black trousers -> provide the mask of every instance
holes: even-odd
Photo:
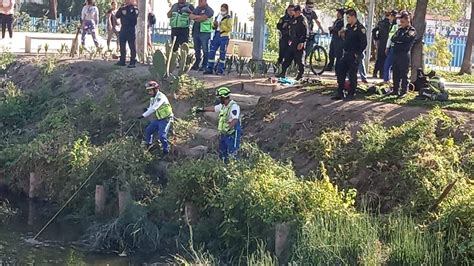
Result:
[[[7,14],[0,14],[0,19],[2,31],[2,38],[5,38],[6,33],[6,29],[8,29],[10,39],[11,37],[12,39],[13,31],[12,25],[13,23],[13,14],[5,15]]]
[[[331,70],[337,62],[338,61],[342,58],[343,52],[343,42],[340,40],[331,40],[329,52],[329,62],[327,68]]]
[[[359,64],[360,63],[356,62],[355,53],[351,52],[345,52],[343,56],[336,66],[336,73],[338,85],[337,95],[342,96],[343,94],[346,77],[349,76],[350,88],[348,95],[354,95],[357,87],[357,75]]]
[[[406,93],[408,90],[408,76],[410,61],[410,57],[409,53],[405,53],[401,52],[402,53],[394,53],[392,69],[393,72],[394,92],[399,92]]]
[[[189,28],[172,28],[171,31],[171,42],[176,36],[176,41],[174,46],[172,50],[176,52],[180,46],[184,43],[188,43],[189,41]]]
[[[285,36],[281,38],[280,37],[279,44],[279,54],[277,62],[278,64],[282,64],[286,56],[287,50],[288,52],[289,44],[288,46],[289,38]]]
[[[374,68],[373,76],[377,78],[377,74],[379,74],[379,77],[383,77],[384,67],[385,61],[387,57],[387,56],[385,53],[385,45],[384,47],[380,47],[380,43],[377,49],[377,56]]]
[[[129,48],[131,53],[130,58],[130,65],[135,65],[137,61],[136,56],[136,35],[135,31],[121,31],[119,35],[120,47],[120,63],[125,63],[126,59],[126,44],[128,43]]]
[[[286,72],[290,65],[294,62],[298,67],[298,77],[300,78],[303,76],[304,72],[304,65],[303,60],[304,52],[304,48],[300,50],[297,49],[297,45],[298,44],[294,43],[290,46],[288,46],[287,51],[282,67],[282,75],[285,76]]]

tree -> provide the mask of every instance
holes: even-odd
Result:
[[[460,75],[465,74],[471,74],[472,72],[472,51],[474,40],[474,0],[471,0],[471,12],[469,29],[464,54],[464,56],[460,72],[459,73]]]
[[[58,4],[57,0],[49,0],[49,7],[48,18],[56,20],[57,18],[57,10]]]
[[[424,67],[423,66],[423,38],[426,26],[426,21],[425,21],[428,5],[428,0],[417,0],[413,21],[413,25],[417,31],[417,35],[415,39],[415,42],[412,49],[411,60],[411,79],[412,81],[416,80],[417,69]]]

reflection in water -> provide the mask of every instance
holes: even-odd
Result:
[[[29,241],[54,213],[55,209],[50,205],[41,202],[29,200],[11,195],[4,192],[0,191],[0,200],[8,200],[14,209],[18,209],[18,214],[2,223],[0,223],[0,265],[119,265],[134,265],[129,258],[121,258],[113,254],[98,255],[96,254],[85,254],[76,250],[72,247],[71,243],[80,238],[83,231],[81,224],[67,219],[67,221],[59,219],[51,224],[45,232],[39,237],[38,242]]]

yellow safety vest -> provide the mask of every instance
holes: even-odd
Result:
[[[171,117],[173,113],[171,105],[168,102],[167,104],[163,104],[157,109],[155,113],[158,120],[166,119],[167,118]],[[150,101],[153,102],[155,98],[151,98]]]
[[[238,104],[235,101],[231,100],[227,106],[223,105],[221,110],[220,111],[219,116],[218,127],[218,131],[222,134],[226,135],[230,135],[234,133],[235,129],[234,128],[230,129],[228,122],[229,115],[234,104]]]

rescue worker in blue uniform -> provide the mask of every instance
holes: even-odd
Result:
[[[400,23],[400,27],[392,37],[391,40],[393,44],[393,49],[392,47],[394,53],[392,69],[393,69],[393,78],[394,86],[391,95],[395,95],[400,97],[404,97],[407,93],[408,89],[408,75],[410,63],[410,51],[413,45],[416,35],[416,30],[411,24],[409,14],[405,12],[402,12],[399,19]]]
[[[155,133],[159,133],[158,134],[162,147],[163,156],[169,154],[170,148],[169,146],[168,135],[173,119],[173,111],[170,103],[166,95],[160,91],[160,85],[155,81],[148,81],[145,88],[148,95],[151,97],[149,107],[144,110],[145,112],[137,119],[142,119],[148,117],[155,113],[156,117],[145,129],[144,144],[148,149],[153,143],[153,137]]]
[[[288,43],[288,48],[282,68],[282,73],[277,77],[285,77],[287,70],[293,62],[298,66],[298,72],[296,80],[300,80],[303,76],[304,72],[304,66],[303,59],[306,42],[308,38],[308,23],[306,18],[302,14],[302,8],[297,4],[294,8],[294,16],[290,23],[289,29],[290,35],[290,39]]]
[[[125,66],[126,56],[126,44],[128,43],[129,48],[131,53],[130,58],[129,68],[135,68],[137,59],[136,58],[136,35],[135,26],[137,25],[137,21],[139,13],[139,11],[133,0],[126,0],[125,5],[119,8],[116,14],[116,17],[121,20],[121,29],[119,34],[120,48],[120,59],[117,65],[121,66]]]
[[[344,9],[337,9],[337,18],[329,29],[330,34],[332,35],[330,44],[329,55],[329,62],[327,66],[326,71],[332,71],[335,64],[341,59],[343,52],[343,46],[344,42],[340,36],[339,37],[339,33],[344,27],[344,13],[345,13]]]
[[[213,74],[215,69],[216,59],[215,60],[217,50],[219,50],[219,57],[216,74],[220,75],[224,74],[226,59],[226,55],[227,49],[229,42],[229,36],[233,26],[233,20],[229,13],[229,8],[227,4],[222,4],[220,13],[215,19],[213,27],[215,31],[214,32],[214,37],[211,42],[211,46],[209,54],[207,69],[203,74]]]
[[[226,87],[222,87],[217,90],[216,94],[220,101],[219,105],[203,108],[195,108],[195,113],[210,112],[214,112],[219,113],[218,126],[218,130],[220,134],[220,139],[219,148],[220,158],[227,164],[229,160],[229,157],[236,158],[241,141],[242,130],[241,127],[241,120],[240,107],[236,102],[230,99],[231,90]]]
[[[286,10],[285,15],[279,19],[279,21],[277,24],[277,28],[280,32],[279,47],[279,54],[277,62],[277,64],[282,64],[284,60],[286,53],[288,49],[288,43],[290,39],[290,35],[289,30],[290,23],[294,15],[294,9],[295,5],[294,4],[290,4]]]
[[[357,20],[357,14],[355,10],[346,10],[348,24],[346,26],[345,30],[340,32],[341,35],[344,40],[344,47],[343,56],[340,61],[342,61],[336,65],[336,71],[338,86],[336,94],[332,99],[339,100],[343,99],[346,100],[350,100],[354,97],[357,86],[357,74],[359,65],[361,62],[364,50],[366,49],[367,43],[366,28]],[[350,88],[346,96],[344,93],[345,82],[347,76],[349,76]]]

